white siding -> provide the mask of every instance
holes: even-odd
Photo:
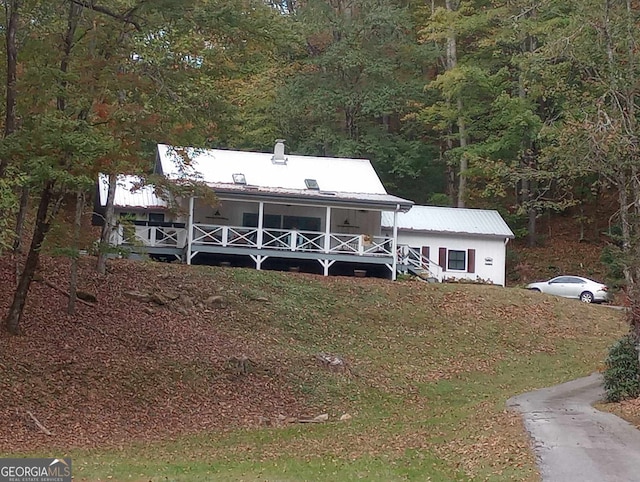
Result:
[[[426,233],[399,231],[398,236],[398,244],[405,244],[411,247],[420,248],[427,245],[430,249],[430,260],[438,264],[439,258],[439,249],[468,251],[470,249],[475,249],[475,273],[447,270],[447,265],[443,266],[443,279],[458,279],[481,280],[504,286],[505,282],[506,262],[506,250],[505,239],[472,237],[463,235],[447,235]],[[491,259],[491,265],[489,265],[487,259]]]

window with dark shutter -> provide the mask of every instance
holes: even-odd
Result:
[[[466,257],[467,253],[465,251],[457,250],[448,250],[448,256],[447,269],[454,271],[465,271],[466,267]]]

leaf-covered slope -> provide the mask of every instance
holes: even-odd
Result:
[[[202,432],[219,434],[235,428],[272,426],[279,415],[297,417],[329,413],[330,425],[322,432],[272,432],[254,448],[250,443],[242,450],[259,450],[268,459],[284,452],[303,459],[324,454],[351,460],[363,456],[400,456],[406,449],[426,451],[453,469],[476,475],[531,464],[526,439],[514,418],[504,412],[504,401],[511,395],[585,374],[599,368],[607,347],[625,328],[618,311],[510,288],[335,277],[325,278],[304,274],[124,261],[113,261],[106,279],[95,276],[87,259],[81,276],[83,288],[98,294],[97,306],[80,305],[76,318],[64,315],[65,296],[45,283],[34,284],[21,337],[0,336],[0,422],[12,436],[0,437],[0,452],[21,452],[44,448],[113,446],[137,440],[149,441]],[[66,262],[45,257],[40,276],[62,289],[66,285]],[[318,353],[336,354],[347,361],[347,370],[331,370],[316,361]],[[238,373],[232,362],[245,356],[250,360],[250,374]],[[12,269],[8,259],[2,259],[2,284],[10,283]],[[234,457],[233,442],[206,453]],[[35,427],[28,411],[56,435],[51,438]],[[352,425],[332,425],[344,412],[354,416]],[[5,310],[9,301],[6,290],[0,292],[0,309]],[[159,304],[145,301],[145,294],[155,294]]]

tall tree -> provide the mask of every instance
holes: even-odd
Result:
[[[5,138],[15,132],[16,122],[17,73],[17,62],[18,46],[17,35],[21,4],[21,0],[11,0],[4,2],[5,18],[6,78],[5,105],[5,119],[3,135]],[[6,174],[10,159],[0,157],[0,219],[0,254],[2,251],[3,239],[8,238],[7,232],[9,216],[13,196],[11,183],[7,183]],[[24,194],[23,199],[28,199],[28,194]],[[19,241],[15,239],[14,243]]]
[[[495,10],[487,1],[444,0],[431,2],[431,8],[421,22],[421,38],[423,42],[436,44],[441,52],[436,79],[425,86],[434,96],[432,101],[424,106],[421,113],[422,120],[438,132],[446,141],[443,147],[449,170],[449,195],[455,205],[464,208],[469,197],[468,186],[473,144],[483,140],[486,133],[486,116],[496,92],[494,63],[489,54],[491,50],[484,42],[494,24]]]
[[[309,0],[298,5],[294,20],[304,36],[305,51],[299,53],[283,88],[279,90],[272,113],[276,128],[287,141],[293,152],[318,155],[364,157],[371,158],[388,188],[398,193],[426,200],[428,192],[442,190],[442,176],[425,174],[438,160],[438,149],[425,141],[427,134],[415,114],[428,99],[423,88],[436,57],[432,44],[418,44],[414,20],[414,11],[409,3],[397,0]]]
[[[463,97],[459,94],[455,99],[447,98],[448,103],[455,102],[457,114],[458,142],[463,155],[460,158],[459,181],[458,186],[457,207],[465,207],[466,187],[466,179],[468,167],[468,159],[465,152],[468,142],[464,116],[463,115]],[[457,48],[457,35],[454,22],[449,28],[446,35],[446,70],[452,70],[456,69],[458,61]],[[446,11],[450,14],[454,14],[460,8],[460,2],[457,0],[445,0]]]
[[[18,333],[27,294],[47,232],[62,199],[69,193],[75,193],[87,177],[96,179],[98,172],[146,173],[150,170],[155,142],[201,145],[220,137],[226,126],[218,120],[231,104],[228,98],[220,94],[222,83],[236,67],[229,55],[241,56],[247,47],[262,42],[258,36],[245,43],[247,31],[271,33],[263,28],[270,15],[278,19],[282,16],[261,0],[247,0],[240,10],[233,0],[204,0],[149,2],[142,0],[116,0],[105,4],[75,0],[42,5],[28,21],[41,27],[34,30],[29,39],[30,57],[23,65],[19,103],[23,127],[0,143],[0,159],[12,159],[18,169],[27,173],[38,199],[38,211],[31,246],[5,324],[10,332]]]
[[[564,105],[563,122],[558,126],[556,155],[560,159],[572,163],[585,172],[594,174],[605,186],[615,186],[618,194],[620,235],[619,244],[631,307],[629,318],[636,339],[640,341],[640,221],[640,182],[638,178],[640,155],[638,119],[638,88],[640,77],[639,25],[640,19],[639,5],[633,0],[590,0],[582,2],[569,2],[573,13],[554,33],[554,42],[549,42],[545,50],[547,65],[561,65],[566,75],[557,78],[553,88],[564,93],[567,99]]]
[[[49,212],[50,205],[54,199],[57,179],[50,177],[45,179],[41,194],[31,246],[15,292],[14,297],[5,321],[8,331],[13,334],[18,334],[20,322],[26,301],[28,291],[38,264],[41,248],[50,226],[52,213]],[[69,69],[69,62],[81,10],[79,6],[74,3],[70,3],[66,31],[63,38],[60,66],[61,79],[64,79]],[[56,100],[57,110],[63,114],[66,108],[65,96],[61,93]],[[61,80],[60,92],[64,92],[66,80]]]

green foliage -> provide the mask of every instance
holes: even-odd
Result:
[[[436,206],[451,207],[451,200],[449,196],[443,193],[435,193],[430,196],[427,204],[430,205]]]
[[[16,190],[19,185],[21,180],[21,176],[16,177],[10,177],[0,178],[0,254],[11,246],[14,240],[13,223],[13,213],[17,210],[19,201],[16,195]]]
[[[610,349],[606,362],[606,368],[604,372],[604,385],[607,401],[612,402],[616,402],[640,396],[640,366],[638,360],[638,353],[634,339],[631,335],[626,335],[615,343]]]
[[[521,261],[521,258],[517,251],[508,245],[506,252],[506,279],[512,282],[516,282],[520,281],[521,276],[517,268]]]
[[[626,256],[620,247],[612,244],[607,244],[602,250],[600,260],[605,266],[607,270],[607,276],[606,278],[607,284],[615,288],[619,288],[625,285],[624,273],[623,271],[627,263]]]
[[[300,6],[294,18],[296,27],[304,36],[306,51],[285,72],[287,76],[277,90],[269,121],[287,142],[292,152],[325,156],[363,157],[371,159],[389,190],[399,194],[422,192],[423,201],[433,192],[441,191],[444,171],[437,148],[425,140],[425,126],[416,116],[419,106],[427,102],[428,96],[424,91],[424,66],[433,64],[436,59],[434,45],[417,43],[415,20],[403,1],[395,0],[355,0],[345,7],[330,4],[322,0],[313,0]],[[412,189],[411,184],[419,184],[421,189]]]

